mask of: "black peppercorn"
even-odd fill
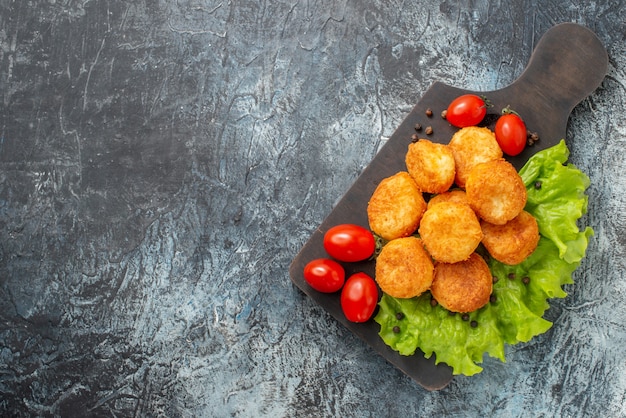
[[[415,131],[417,131],[418,132],[422,130],[422,128],[421,124],[417,123],[417,125],[416,123],[414,127]]]
[[[497,302],[497,296],[494,294],[493,293],[490,297],[490,302],[493,303]]]
[[[431,135],[433,132],[433,128],[431,126],[427,126],[429,127],[426,127],[425,132],[427,135]]]
[[[401,333],[399,332],[401,331],[399,326],[394,326],[393,328],[393,332],[397,334],[397,333]]]
[[[534,185],[534,188],[538,190],[541,189],[542,185],[542,182],[540,181],[536,181]]]
[[[436,299],[432,298],[431,297],[430,304],[430,305],[434,307],[437,306],[438,303]]]
[[[470,318],[469,314],[466,313],[462,315],[462,320],[464,321],[468,321]]]
[[[512,272],[508,274],[508,278],[511,280],[514,280],[516,278],[516,274],[513,272]]]
[[[525,276],[524,278],[523,276],[522,283],[526,285],[529,284],[530,280],[531,279],[527,276]]]
[[[493,276],[492,279],[492,281],[494,284],[498,282],[499,278],[497,276]]]
[[[470,326],[473,328],[476,328],[478,325],[477,321],[473,320],[470,322]]]
[[[396,313],[396,319],[399,320],[400,320],[404,319],[405,315],[401,312],[397,312],[399,313]]]
[[[430,117],[434,114],[433,113],[432,109],[428,108],[425,112],[426,116]]]
[[[533,146],[539,139],[539,135],[535,132],[533,132],[527,131],[527,145],[529,146]]]

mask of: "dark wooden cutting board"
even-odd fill
[[[345,319],[340,306],[339,293],[325,294],[314,291],[303,279],[303,268],[312,259],[328,257],[323,248],[323,235],[332,226],[344,223],[352,223],[368,227],[366,208],[371,195],[381,180],[400,171],[406,171],[405,156],[416,124],[432,127],[433,133],[427,136],[423,129],[418,135],[434,142],[447,143],[457,129],[452,126],[439,115],[455,97],[467,93],[474,93],[485,96],[493,105],[490,112],[497,112],[509,105],[523,117],[529,130],[538,133],[540,141],[509,161],[518,169],[537,151],[556,145],[560,140],[565,138],[569,116],[574,107],[598,87],[606,75],[608,60],[606,50],[593,32],[582,26],[571,23],[563,23],[555,26],[546,32],[537,45],[525,70],[515,82],[500,90],[484,92],[473,92],[438,83],[432,85],[371,162],[303,247],[290,265],[290,275],[293,283],[351,331],[360,337],[378,353],[429,391],[444,388],[452,380],[452,369],[444,364],[435,365],[435,355],[427,360],[419,350],[412,356],[401,356],[386,345],[378,335],[379,325],[372,320],[362,324],[351,323]],[[347,276],[358,271],[362,271],[374,276],[374,261],[358,263],[344,263]],[[434,112],[431,117],[426,116],[427,108]]]

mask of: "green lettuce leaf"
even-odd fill
[[[526,210],[534,215],[538,222],[541,235],[553,241],[558,248],[560,257],[571,263],[579,261],[584,257],[589,236],[593,231],[580,232],[577,223],[578,219],[587,212],[588,196],[584,193],[591,183],[589,177],[571,164],[565,164],[570,154],[563,140],[557,145],[545,150],[533,156],[519,172],[528,190],[528,198]]]
[[[566,297],[564,285],[573,283],[572,274],[580,264],[593,231],[589,226],[580,231],[577,223],[587,209],[588,198],[585,192],[590,183],[589,178],[572,164],[565,164],[570,153],[563,140],[558,145],[535,154],[519,172],[528,190],[527,210],[537,219],[541,236],[537,249],[519,265],[509,266],[491,259],[489,265],[492,273],[497,280],[493,287],[492,302],[465,317],[459,314],[453,314],[438,305],[432,306],[429,292],[415,298],[401,299],[383,294],[375,320],[381,327],[379,334],[386,344],[403,355],[414,355],[418,347],[428,359],[435,353],[437,364],[443,362],[452,367],[454,374],[473,375],[480,372],[484,354],[505,361],[505,344],[512,345],[530,340],[534,337],[547,331],[553,324],[542,317],[549,306],[548,299]]]

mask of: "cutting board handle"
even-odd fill
[[[600,85],[606,74],[608,65],[608,55],[600,40],[592,31],[583,26],[572,23],[562,23],[551,28],[544,34],[536,46],[524,71],[519,78],[504,90],[510,90],[516,94],[523,94],[531,101],[537,102],[540,113],[542,108],[548,111],[556,107],[569,114],[577,104],[589,95]]]

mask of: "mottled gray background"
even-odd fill
[[[0,415],[15,416],[513,416],[626,416],[626,267],[626,152],[626,5],[621,1],[369,1],[236,1],[0,0]],[[591,177],[589,213],[584,220],[597,231],[566,299],[554,301],[546,316],[555,323],[549,333],[507,350],[508,363],[486,358],[482,375],[455,378],[446,389],[429,393],[386,362],[292,285],[287,268],[297,252],[427,88],[436,80],[478,91],[505,87],[522,72],[539,37],[559,22],[578,22],[597,32],[610,56],[608,75],[600,88],[573,111],[567,135],[572,161]]]

